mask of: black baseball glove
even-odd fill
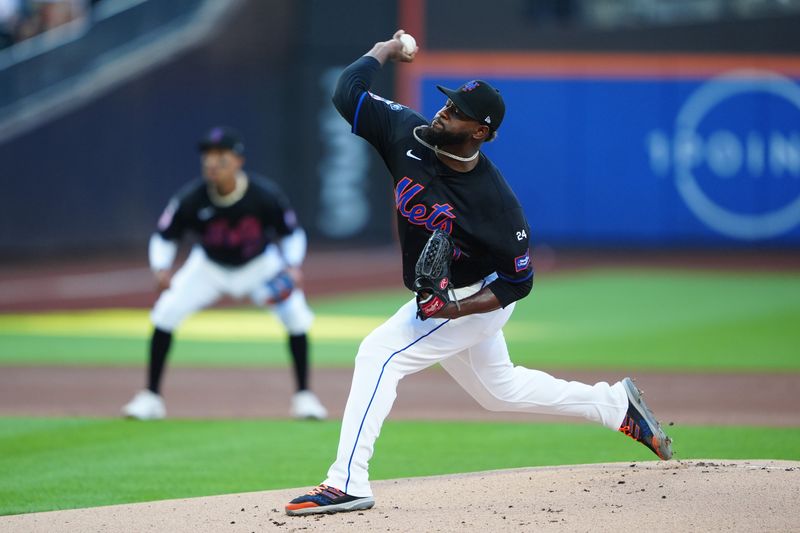
[[[418,309],[417,315],[421,320],[425,320],[438,312],[451,301],[450,265],[453,258],[454,244],[449,234],[441,230],[435,230],[422,250],[415,267],[415,279],[413,288],[416,295]]]

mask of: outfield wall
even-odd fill
[[[560,244],[646,246],[746,245],[754,243],[794,247],[800,240],[800,56],[710,56],[615,54],[433,54],[414,66],[405,83],[405,97],[431,117],[442,104],[443,97],[435,85],[458,86],[466,79],[482,77],[502,90],[508,111],[497,141],[485,147],[519,194],[537,239]]]

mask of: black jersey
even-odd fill
[[[504,307],[528,294],[532,288],[533,269],[530,259],[528,238],[530,231],[520,203],[504,178],[491,161],[481,152],[475,169],[463,173],[452,170],[438,159],[435,153],[415,140],[412,132],[415,127],[430,124],[420,114],[406,107],[368,92],[373,75],[380,69],[380,63],[372,57],[364,56],[345,69],[340,78],[333,99],[334,105],[350,124],[354,133],[364,138],[376,148],[393,176],[400,245],[402,249],[404,285],[412,290],[416,260],[434,229],[441,229],[451,234],[457,247],[450,275],[456,288],[470,285],[496,271],[499,278],[488,286]]]
[[[198,179],[183,187],[170,201],[158,222],[158,230],[163,239],[178,240],[190,231],[199,236],[201,246],[212,261],[228,266],[239,266],[249,261],[264,251],[268,244],[292,233],[297,226],[296,217],[284,194],[275,183],[265,178],[248,174],[246,191],[240,199],[230,205],[222,206],[213,202],[209,194],[207,182]]]

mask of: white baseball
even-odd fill
[[[416,49],[416,41],[414,37],[409,34],[405,33],[400,35],[399,39],[403,45],[403,51],[407,54],[413,54]]]

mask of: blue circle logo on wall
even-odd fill
[[[675,183],[680,196],[691,211],[710,228],[730,237],[747,240],[757,240],[777,237],[800,225],[800,86],[791,79],[777,73],[763,70],[736,70],[711,79],[693,92],[678,113],[676,119],[674,163]]]

